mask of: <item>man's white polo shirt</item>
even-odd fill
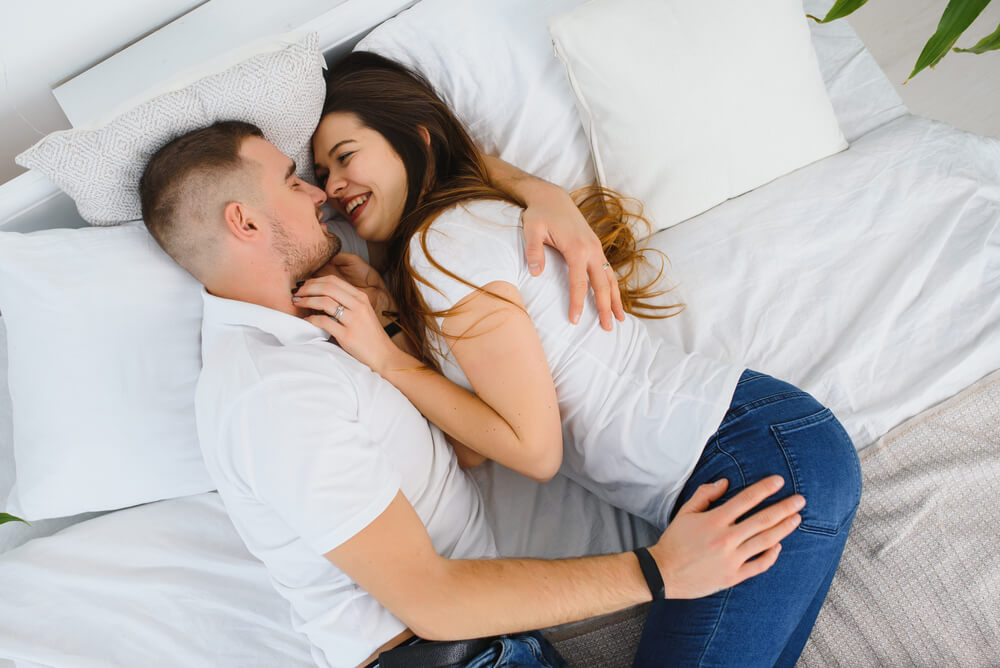
[[[492,558],[497,553],[477,485],[458,467],[456,458],[439,430],[431,426],[400,392],[331,342],[324,331],[299,318],[253,304],[220,298],[204,293],[203,362],[196,402],[199,435],[205,461],[237,530],[252,553],[264,562],[277,589],[291,603],[293,626],[310,637],[318,665],[354,666],[406,627],[323,556],[372,522],[401,490],[422,519],[439,554],[454,558]]]

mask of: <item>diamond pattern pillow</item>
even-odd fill
[[[242,120],[259,126],[267,138],[297,163],[300,177],[312,181],[310,138],[318,122],[326,89],[322,72],[324,64],[316,33],[291,33],[269,41],[245,60],[192,81],[188,76],[179,87],[146,100],[108,122],[95,127],[75,129],[51,133],[15,159],[19,165],[38,170],[73,198],[82,217],[93,225],[114,225],[141,218],[138,184],[149,157],[175,137],[221,120]]]

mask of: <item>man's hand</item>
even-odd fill
[[[359,289],[367,295],[371,304],[383,327],[392,319],[382,314],[385,312],[396,312],[396,305],[378,272],[359,256],[354,254],[341,252],[337,254],[322,268],[315,273],[313,278],[317,278],[332,275],[342,279],[351,285]]]
[[[523,230],[526,242],[526,258],[532,275],[537,276],[544,270],[545,256],[542,245],[549,245],[560,252],[568,263],[570,287],[570,321],[578,323],[589,286],[593,288],[602,329],[612,330],[612,316],[623,321],[625,316],[616,273],[609,267],[605,267],[606,260],[600,241],[568,194],[556,186],[546,184],[553,190],[544,196],[537,196],[528,201],[522,216]]]
[[[780,476],[771,476],[748,487],[722,505],[709,510],[710,503],[722,497],[729,483],[723,479],[713,484],[702,485],[681,508],[658,542],[649,548],[663,575],[666,597],[686,599],[703,597],[733,586],[770,568],[778,557],[781,541],[795,530],[802,519],[798,513],[806,504],[802,495],[793,495],[737,522],[742,517],[778,491],[785,484]]]

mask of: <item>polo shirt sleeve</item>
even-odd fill
[[[240,467],[247,483],[256,497],[270,508],[317,553],[324,554],[344,543],[379,516],[400,490],[400,474],[388,461],[380,444],[372,441],[369,428],[358,419],[358,393],[347,374],[339,375],[324,367],[323,372],[293,371],[272,376],[248,392],[233,411],[230,424],[237,447],[233,452],[243,460]]]
[[[409,245],[409,258],[415,274],[426,280],[427,285],[417,279],[417,286],[430,308],[437,311],[448,309],[479,288],[494,281],[504,281],[518,286],[523,275],[527,272],[520,216],[521,209],[506,202],[484,200],[463,203],[443,213],[431,223],[423,243],[419,232],[412,238]]]

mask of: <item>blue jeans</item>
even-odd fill
[[[848,435],[832,413],[808,394],[784,382],[753,371],[745,371],[739,382],[728,413],[708,443],[672,514],[703,484],[725,477],[730,482],[726,495],[715,504],[723,503],[750,484],[776,473],[785,478],[786,484],[765,506],[798,492],[806,498],[800,526],[784,540],[778,561],[767,571],[734,587],[700,599],[658,601],[650,607],[634,666],[793,666],[805,645],[835,573],[861,495],[861,473],[856,451]]]
[[[565,662],[554,648],[536,631],[499,637],[484,651],[467,664],[464,668],[568,668]]]

